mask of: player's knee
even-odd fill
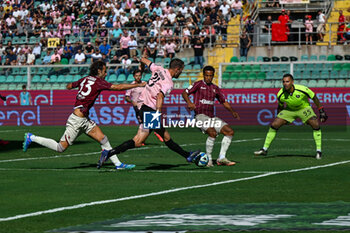
[[[208,136],[213,137],[211,138],[216,138],[217,136],[217,132],[214,130],[208,130],[207,132]]]
[[[224,135],[227,136],[234,136],[234,130],[230,128],[228,131],[226,131]]]
[[[274,122],[269,126],[273,129],[278,130],[279,129],[281,125],[278,123]]]
[[[60,143],[58,143],[57,146],[57,152],[61,153],[65,151],[67,147],[65,147]]]

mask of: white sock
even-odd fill
[[[214,145],[215,140],[216,139],[209,136],[206,141],[206,153],[208,156],[210,161],[211,159],[212,161],[212,153]]]
[[[58,144],[55,140],[51,139],[38,136],[36,136],[32,135],[30,138],[32,141],[43,146],[58,152]]]
[[[116,155],[114,155],[110,157],[110,159],[113,163],[115,166],[120,166],[122,164],[119,159]]]
[[[219,157],[219,159],[222,159],[226,157],[226,153],[230,145],[232,140],[232,136],[224,136],[222,140],[220,152]]]

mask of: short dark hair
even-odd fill
[[[26,85],[22,85],[22,89],[26,89]]]
[[[142,75],[142,71],[139,69],[137,69],[133,71],[133,75],[135,75],[137,73],[141,73]]]
[[[205,71],[213,71],[215,74],[215,68],[212,66],[205,66],[203,69],[203,76],[205,73]]]
[[[103,61],[100,60],[93,62],[90,67],[90,71],[89,75],[92,76],[97,76],[98,74],[98,70],[102,70],[105,65],[106,67],[106,63]]]
[[[184,67],[184,62],[181,60],[177,58],[173,58],[175,59],[172,59],[169,65],[169,68],[172,69],[180,68]]]
[[[284,74],[283,77],[283,78],[288,77],[290,77],[293,81],[294,79],[294,78],[292,74],[286,73],[288,74]]]

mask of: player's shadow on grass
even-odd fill
[[[10,140],[9,139],[8,144],[0,146],[0,152],[5,152],[17,150],[23,150],[23,140]],[[44,148],[42,149],[46,148],[40,145],[35,143],[31,143],[28,150],[29,150],[32,148]],[[75,142],[74,145],[82,145],[90,142],[80,141],[79,142]]]
[[[259,156],[259,158],[267,159],[274,158],[292,157],[298,157],[313,158],[315,157],[315,155],[311,155],[299,154],[280,154],[276,155],[272,155],[264,156]]]
[[[153,163],[149,166],[144,168],[146,169],[144,170],[166,170],[180,167],[185,166],[191,165],[189,164],[157,164]]]

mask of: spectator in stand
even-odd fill
[[[175,12],[174,13],[174,9],[171,9],[169,15],[168,13],[167,17],[172,25],[173,24],[176,22],[176,16],[177,16]]]
[[[125,28],[123,31],[123,35],[121,36],[120,41],[121,55],[123,55],[127,54],[129,57],[129,52],[128,43],[130,40],[130,36],[129,38],[128,32]]]
[[[111,44],[114,45],[120,43],[120,38],[123,33],[123,31],[119,25],[115,24],[114,27],[114,28],[111,32],[112,36],[111,40]]]
[[[343,15],[343,11],[341,10],[339,10],[339,16],[338,23],[339,21],[337,33],[338,41],[343,43],[346,40],[344,36],[345,23],[346,19],[345,21],[345,16]]]
[[[19,26],[18,24],[17,29],[16,36],[20,37],[25,36],[26,36],[25,29],[25,27],[24,20],[21,20]]]
[[[17,65],[25,65],[27,57],[24,51],[22,49],[17,56]]]
[[[157,55],[157,57],[163,58],[167,57],[166,48],[166,42],[165,38],[162,38],[160,44]]]
[[[39,59],[41,56],[41,47],[40,43],[36,43],[33,49],[33,54],[34,54],[36,59]]]
[[[251,40],[250,38],[245,31],[243,31],[241,36],[240,37],[240,56],[243,57],[247,58],[248,52],[251,44]]]
[[[110,76],[112,74],[116,74],[117,72],[118,66],[116,65],[121,63],[120,62],[117,56],[118,55],[114,55],[110,62],[109,61],[110,66],[108,72],[108,76]]]
[[[172,59],[174,56],[175,58],[175,54],[177,46],[174,41],[173,39],[169,39],[167,44],[165,46],[166,53],[168,57]]]
[[[105,39],[104,38],[103,42],[99,47],[99,49],[102,55],[104,54],[108,57],[110,55],[111,51],[111,47],[108,43],[107,45],[107,40]]]
[[[203,39],[197,38],[195,44],[193,45],[195,61],[195,64],[199,64],[202,70],[203,67],[204,59],[203,55],[205,47],[204,46]]]
[[[86,60],[85,54],[83,53],[81,49],[79,49],[77,54],[75,54],[74,59],[74,64],[84,64]]]
[[[91,56],[94,52],[94,46],[90,43],[92,42],[88,42],[86,47],[85,48],[84,54],[85,54],[86,59],[91,58]]]
[[[142,3],[145,1],[141,2],[141,3],[139,11],[140,17],[142,18],[146,15],[148,14],[148,10],[149,8],[145,6],[145,3]]]
[[[101,54],[99,49],[95,49],[97,50],[91,55],[91,63],[95,62],[95,61],[103,59],[102,58],[102,54]]]
[[[55,48],[54,53],[55,54],[51,55],[51,63],[53,63],[57,62],[57,58],[59,63],[61,59],[60,53],[59,55],[58,53],[58,49],[56,49]]]
[[[149,38],[149,34],[148,30],[145,25],[142,25],[142,26],[138,33],[139,35],[138,39],[140,42],[140,43],[144,44],[147,40],[148,36]]]
[[[242,8],[243,6],[241,1],[240,0],[236,0],[232,3],[231,7],[231,11],[233,15],[233,17],[236,17],[238,13],[240,16],[240,20],[242,17],[243,12]]]
[[[182,37],[182,44],[183,48],[186,48],[187,46],[190,47],[191,33],[189,29],[187,29],[189,28],[185,26],[182,31],[183,32]]]
[[[132,62],[128,55],[126,54],[125,54],[119,58],[120,63],[122,66],[117,69],[117,77],[121,74],[125,74],[126,77],[128,77],[128,75],[132,72],[131,69],[132,67],[130,66]]]
[[[324,14],[323,14],[321,10],[319,10],[318,13],[318,25],[317,30],[318,36],[318,40],[322,42],[324,37],[325,32],[325,28],[326,18]]]
[[[279,0],[269,0],[267,4],[266,3],[266,7],[278,7],[279,8],[280,7],[279,2]]]
[[[153,60],[155,60],[157,53],[157,43],[153,37],[151,37],[149,43],[148,41],[147,46],[149,57],[153,58]]]
[[[229,15],[231,7],[229,6],[225,0],[224,0],[222,4],[219,8],[220,11],[221,9],[222,14],[225,18],[227,20],[229,19]]]
[[[9,59],[10,64],[12,65],[16,65],[17,60],[17,56],[16,55],[13,51],[14,50],[9,50],[7,53],[6,57],[4,58]]]
[[[49,51],[44,51],[44,57],[42,61],[42,64],[45,65],[50,64],[51,60],[51,56]]]
[[[130,41],[128,43],[129,52],[131,57],[133,57],[137,55],[137,51],[138,45],[137,41],[136,41],[134,36],[132,34],[130,37]]]
[[[162,10],[159,4],[158,3],[154,5],[156,6],[154,7],[152,12],[155,12],[158,16],[162,16]]]
[[[31,48],[30,47],[29,52],[27,56],[27,65],[34,65],[35,61],[35,56]]]
[[[308,14],[307,19],[304,24],[305,28],[306,46],[310,40],[310,45],[312,45],[312,40],[313,28],[313,24],[312,17],[313,16],[309,15]]]
[[[267,20],[265,22],[263,30],[265,34],[266,33],[271,34],[273,20],[272,22],[272,16],[270,15],[268,15]]]
[[[247,33],[250,38],[251,42],[253,42],[254,32],[254,27],[256,23],[255,22],[251,17],[249,14],[247,21],[246,22],[245,28]]]

